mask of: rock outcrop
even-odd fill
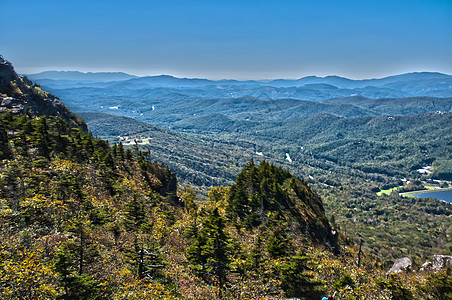
[[[59,98],[41,89],[40,86],[34,83],[24,76],[19,76],[15,71],[11,63],[6,60],[0,55],[0,113],[9,112],[16,114],[30,113],[36,116],[40,116],[44,115],[51,116],[58,116],[62,118],[72,126],[79,127],[86,131],[87,127],[86,123],[80,118],[71,112],[63,103]]]
[[[398,273],[411,269],[412,263],[411,259],[407,257],[402,257],[404,258],[397,259],[391,268],[391,269],[388,270],[387,274]]]
[[[450,266],[452,266],[452,256],[440,255],[434,255],[431,261],[427,261],[427,262],[423,264],[420,270],[423,271],[429,271],[427,270],[435,271],[439,271]]]
[[[16,81],[20,78],[14,70],[11,63],[7,61],[0,54],[0,91],[5,92],[12,89],[11,88],[10,83]]]

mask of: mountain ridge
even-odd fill
[[[101,81],[110,81],[125,80],[138,77],[137,76],[129,74],[122,72],[91,72],[69,71],[44,71],[39,73],[29,74],[26,75],[29,79],[34,80],[50,79],[57,80],[71,80],[94,81],[98,80]]]
[[[123,80],[106,81],[102,80],[84,80],[89,78],[74,80],[51,78],[41,79],[30,76],[49,90],[63,90],[71,88],[94,87],[102,88],[108,92],[117,93],[127,91],[132,94],[145,91],[149,94],[156,95],[158,89],[167,89],[168,93],[181,93],[192,97],[215,98],[230,98],[244,96],[252,96],[267,99],[294,98],[305,100],[321,100],[358,95],[370,98],[391,98],[421,96],[442,97],[452,97],[452,75],[429,72],[417,72],[397,75],[376,79],[355,80],[337,76],[329,76],[323,77],[309,76],[298,79],[252,80],[212,80],[200,78],[180,78],[168,75],[134,77]]]
[[[164,79],[187,80],[199,81],[200,80],[215,83],[229,84],[236,83],[253,83],[272,86],[272,83],[277,84],[281,82],[302,82],[303,84],[312,83],[326,83],[327,81],[348,82],[365,82],[380,81],[388,82],[402,78],[406,80],[412,80],[413,77],[425,79],[452,77],[452,75],[440,72],[426,71],[410,72],[376,78],[351,79],[343,76],[335,75],[320,76],[312,75],[302,77],[293,79],[278,78],[266,80],[257,80],[253,79],[249,80],[237,80],[232,78],[228,79],[213,79],[194,77],[179,77],[167,74],[138,76],[119,71],[115,72],[92,72],[70,71],[62,71],[50,70],[37,73],[25,74],[29,79],[43,79],[66,80],[94,80],[92,79],[86,79],[90,77],[92,78],[106,76],[119,77],[125,77],[125,79],[115,79],[118,80],[143,79],[157,79],[159,78]]]
[[[14,114],[32,114],[38,116],[57,116],[61,117],[70,124],[87,131],[87,127],[86,123],[72,112],[59,98],[54,95],[42,90],[40,86],[34,83],[24,76],[20,76],[16,73],[12,64],[0,56],[0,112],[10,112]]]

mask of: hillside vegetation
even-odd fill
[[[419,266],[433,254],[450,253],[451,217],[450,204],[426,200],[404,199],[395,194],[379,197],[374,193],[381,186],[401,185],[395,167],[397,162],[412,178],[411,187],[422,184],[423,176],[414,171],[416,164],[433,163],[432,171],[447,177],[449,139],[440,140],[450,134],[447,130],[449,113],[419,115],[419,120],[411,116],[349,118],[322,114],[304,120],[298,119],[270,123],[243,119],[255,125],[219,136],[180,133],[125,118],[101,114],[87,114],[88,125],[92,121],[114,144],[98,138],[87,132],[85,123],[58,99],[24,77],[17,76],[10,64],[2,59],[0,63],[0,94],[1,98],[0,131],[0,296],[6,299],[277,299],[285,298],[318,299],[334,292],[342,299],[452,299],[451,268],[419,270]],[[401,142],[394,137],[412,139],[419,135],[428,141],[409,150],[408,156],[393,157]],[[398,274],[385,274],[391,262],[402,255],[412,257],[414,266]],[[159,159],[158,155],[178,168],[185,186],[178,187],[176,174]],[[361,166],[371,155],[375,163],[367,169]],[[337,147],[343,147],[343,153],[356,152],[341,160]],[[365,147],[359,142],[381,143],[381,147]],[[366,136],[367,125],[377,130]],[[287,126],[288,130],[278,135],[276,131]],[[227,181],[229,186],[220,186],[219,181]],[[326,131],[316,131],[322,123]],[[230,118],[217,118],[221,122]],[[333,122],[321,122],[322,118]]]
[[[1,175],[1,256],[0,291],[3,297],[17,299],[216,299],[276,298],[294,296],[309,299],[320,297],[329,291],[337,290],[343,296],[372,299],[404,293],[408,298],[415,295],[434,295],[437,291],[430,288],[431,283],[447,290],[447,278],[438,277],[440,273],[425,278],[429,283],[423,284],[418,274],[403,284],[397,276],[387,280],[380,277],[379,266],[366,254],[360,254],[360,265],[356,265],[357,248],[343,236],[337,245],[339,233],[333,229],[326,218],[321,200],[306,183],[282,169],[264,162],[257,166],[250,160],[230,188],[214,187],[205,202],[199,204],[193,191],[185,188],[177,198],[174,174],[161,165],[149,162],[149,154],[138,149],[126,150],[120,145],[109,147],[107,143],[77,129],[68,127],[59,117],[39,118],[1,114],[1,126],[8,137],[8,147],[2,152]],[[22,142],[24,137],[28,142],[26,147]]]

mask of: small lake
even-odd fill
[[[444,191],[440,191],[424,193],[414,194],[412,195],[419,198],[425,198],[432,197],[437,199],[446,201],[447,202],[452,203],[452,190],[448,190]]]

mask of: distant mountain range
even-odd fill
[[[87,73],[76,71],[44,71],[44,72],[33,74],[27,74],[28,78],[34,80],[50,79],[51,80],[90,81],[120,81],[133,79],[134,82],[151,85],[166,86],[187,87],[213,85],[251,85],[282,87],[297,87],[309,84],[326,84],[335,86],[341,88],[353,88],[369,86],[384,86],[389,84],[422,80],[452,80],[452,75],[435,72],[413,72],[376,79],[366,79],[356,80],[338,76],[327,76],[323,77],[313,76],[308,76],[297,79],[252,80],[248,80],[242,81],[229,79],[219,80],[214,80],[194,78],[179,78],[168,75],[148,76],[144,76],[140,77],[122,72],[87,72]]]
[[[102,81],[100,82],[126,80],[138,77],[137,76],[128,74],[121,72],[87,72],[87,73],[76,71],[45,71],[40,73],[34,74],[28,74],[27,77],[34,81],[45,79],[56,80],[79,81]]]
[[[178,78],[167,75],[138,77],[124,73],[83,73],[75,71],[64,72],[56,71],[49,71],[36,74],[28,75],[28,77],[49,89],[92,88],[101,88],[109,93],[116,94],[118,90],[130,90],[130,96],[145,93],[147,97],[176,94],[182,94],[189,97],[216,98],[225,98],[249,96],[265,99],[272,99],[291,98],[307,100],[323,100],[334,98],[348,97],[357,95],[369,98],[394,98],[419,96],[442,97],[452,97],[452,76],[447,74],[426,72],[401,74],[378,79],[354,80],[337,76],[328,76],[324,77],[310,76],[292,80],[288,79],[279,79],[268,81],[260,81],[214,80],[194,78]]]

